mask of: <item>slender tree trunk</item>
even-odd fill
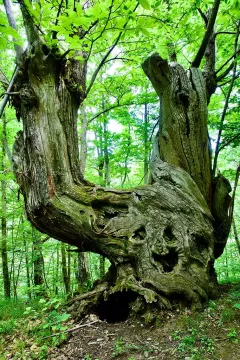
[[[123,179],[121,185],[123,187],[127,178],[128,172],[128,164],[130,152],[131,140],[131,128],[129,123],[128,126],[128,138],[125,150],[126,154],[125,152],[124,169],[124,174]]]
[[[88,288],[88,286],[90,283],[90,275],[89,264],[88,253],[82,252],[84,253],[78,253],[77,256],[78,267],[77,268],[77,278],[79,286],[78,287],[79,292],[81,293]]]
[[[24,253],[23,246],[22,247],[19,251],[18,249],[19,256],[18,261],[18,263],[15,283],[15,287],[18,288],[19,282],[18,284],[19,280],[19,279],[22,267]]]
[[[225,251],[225,257],[226,271],[226,275],[228,282],[229,280],[229,273],[228,269],[229,271],[228,262],[228,251],[226,246]]]
[[[234,219],[234,217],[232,221],[234,236],[236,243],[239,255],[240,255],[240,243],[237,230],[236,224]]]
[[[30,275],[29,268],[30,264],[29,263],[28,250],[26,238],[25,233],[23,233],[24,248],[25,252],[25,263],[26,273],[27,289],[27,293],[30,301],[32,299],[31,286]]]
[[[104,115],[103,126],[103,145],[104,163],[104,186],[110,186],[110,163],[109,154],[108,137],[108,122],[105,116]],[[105,106],[103,106],[103,109],[105,109]]]
[[[102,186],[104,186],[104,161],[103,144],[102,125],[101,123],[97,121],[96,124],[98,129],[99,130],[94,132],[95,136],[95,140],[97,141],[97,159],[98,157],[97,164],[98,164],[97,166],[99,178],[99,184]]]
[[[44,281],[44,259],[42,253],[42,245],[40,236],[36,232],[33,227],[32,229],[32,242],[33,270],[33,283],[35,287],[35,292],[37,296],[46,296],[46,289]]]
[[[58,295],[59,289],[59,284],[58,286],[59,280],[59,245],[57,245],[57,252],[56,265],[54,275],[55,280],[54,283],[54,291],[55,295]]]
[[[11,294],[11,287],[8,266],[8,260],[7,237],[7,216],[6,214],[7,210],[6,195],[7,197],[6,190],[6,180],[2,179],[1,182],[2,205],[2,209],[1,224],[2,235],[1,244],[2,267],[4,294],[5,298],[10,298]],[[6,169],[5,164],[5,150],[6,128],[6,118],[4,114],[3,118],[2,141],[2,171],[4,175],[4,173]]]
[[[68,245],[67,248],[68,252],[67,253],[67,274],[69,285],[69,294],[71,291],[71,252],[69,251],[70,249],[70,245]]]
[[[102,143],[101,154],[103,154],[104,164],[104,179],[103,184],[105,187],[109,187],[111,182],[110,177],[110,169],[109,148],[109,144],[108,123],[107,118],[104,114],[103,117],[103,138]],[[105,274],[105,257],[101,255],[100,254],[99,261],[99,275],[101,279]],[[103,98],[102,100],[102,109],[104,112],[105,108],[105,103]]]
[[[149,158],[149,149],[148,132],[148,122],[149,124],[148,115],[148,104],[145,103],[144,106],[144,184],[148,184],[148,178]]]
[[[86,165],[87,149],[87,130],[88,122],[86,112],[85,105],[80,106],[81,115],[80,119],[81,119],[80,141],[80,169],[82,174],[86,173],[85,172]]]
[[[16,300],[17,297],[17,289],[16,284],[15,267],[15,262],[16,258],[15,257],[16,251],[15,247],[16,243],[14,237],[14,215],[12,218],[12,225],[11,240],[12,256],[11,267],[10,278],[12,283],[13,291],[13,295]]]
[[[87,128],[88,124],[85,106],[83,104],[80,108],[81,112],[81,119],[80,152],[80,169],[83,176],[84,176],[85,172],[86,165],[87,147]],[[77,271],[78,289],[80,293],[85,289],[86,289],[88,284],[90,283],[89,272],[88,254],[83,252],[79,253],[78,252],[77,260],[78,262]]]
[[[66,256],[66,252],[65,245],[62,241],[61,246],[61,255],[62,269],[63,281],[65,289],[66,294],[70,294],[70,283],[68,274],[68,270]]]

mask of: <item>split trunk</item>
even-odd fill
[[[23,121],[23,130],[18,134],[14,147],[13,159],[16,176],[25,201],[25,207],[28,218],[37,229],[57,239],[77,247],[80,252],[93,251],[108,258],[112,264],[102,283],[98,284],[91,293],[82,295],[73,307],[81,316],[88,311],[95,311],[102,317],[112,321],[124,319],[131,313],[151,317],[152,309],[169,308],[175,303],[198,307],[216,293],[217,283],[213,265],[216,257],[220,256],[224,248],[229,230],[228,208],[230,200],[228,182],[223,178],[211,179],[211,159],[207,129],[207,104],[209,98],[205,80],[201,72],[195,68],[185,71],[180,65],[163,60],[160,56],[154,55],[145,62],[143,67],[161,99],[161,116],[159,134],[155,142],[151,165],[152,184],[125,191],[103,188],[90,183],[84,179],[80,172],[78,148],[77,123],[78,109],[85,96],[85,68],[76,60],[63,58],[44,44],[36,42],[23,54],[15,90],[20,92],[15,98],[16,109]]]

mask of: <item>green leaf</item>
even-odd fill
[[[196,7],[199,8],[200,6],[201,0],[196,0]]]
[[[139,28],[139,29],[144,35],[149,36],[149,31],[145,28]]]
[[[7,40],[5,38],[1,37],[0,38],[0,49],[2,50],[6,47],[7,43]]]
[[[43,298],[42,297],[39,301],[40,304],[45,304],[46,302],[47,301]]]
[[[140,5],[145,9],[150,10],[150,5],[148,1],[149,0],[139,0]]]
[[[1,32],[11,36],[16,39],[20,39],[20,37],[16,30],[14,29],[10,26],[1,26]]]
[[[236,62],[238,62],[240,59],[240,55],[239,55],[233,60]]]

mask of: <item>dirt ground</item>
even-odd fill
[[[96,315],[92,314],[82,320],[82,322],[73,326],[74,330],[68,332],[68,340],[57,349],[50,351],[47,359],[56,360],[108,360],[112,359],[131,360],[149,359],[180,360],[223,360],[240,359],[240,348],[238,343],[240,339],[240,309],[234,307],[235,303],[240,304],[240,286],[234,294],[234,288],[222,287],[222,297],[216,301],[211,301],[206,309],[202,312],[196,313],[186,310],[171,312],[163,312],[154,325],[147,325],[138,320],[115,323],[109,323],[99,320]]]
[[[111,323],[99,319],[96,314],[91,314],[77,323],[64,312],[62,315],[52,310],[31,311],[27,316],[20,319],[16,326],[8,331],[2,327],[8,323],[3,321],[0,324],[0,360],[113,360],[142,360],[147,359],[170,360],[240,360],[240,284],[220,286],[221,295],[219,299],[209,301],[205,309],[200,312],[192,312],[187,309],[180,309],[173,311],[164,311],[158,314],[153,324],[147,324],[140,319]],[[56,320],[61,327],[54,326]]]

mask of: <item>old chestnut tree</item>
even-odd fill
[[[201,30],[193,58],[187,69],[177,62],[175,53],[169,44],[169,59],[161,55],[161,47],[152,45],[161,34],[161,27],[169,26],[169,14],[180,5],[176,1],[171,4],[167,1],[117,1],[95,2],[59,1],[50,9],[48,2],[32,2],[20,0],[20,7],[29,46],[17,58],[17,71],[13,86],[15,94],[12,100],[24,129],[18,133],[14,147],[13,161],[16,178],[24,197],[26,214],[30,222],[39,230],[59,240],[75,246],[81,252],[91,251],[107,257],[111,263],[111,267],[101,283],[74,303],[74,309],[80,316],[91,310],[103,317],[107,316],[104,312],[107,307],[109,312],[116,310],[120,319],[134,313],[150,317],[154,309],[170,308],[174,303],[198,308],[218,291],[213,261],[222,254],[229,232],[231,221],[231,199],[229,195],[231,188],[227,180],[220,175],[215,176],[216,170],[212,168],[211,149],[207,126],[209,101],[221,80],[237,69],[233,58],[237,56],[239,24],[233,21],[231,32],[233,40],[232,58],[220,72],[216,73],[216,42],[217,20],[221,9],[220,0],[202,2],[203,8],[196,9],[196,3],[186,5],[188,17],[192,16],[192,8]],[[149,34],[150,44],[143,46],[144,56],[142,76],[148,77],[160,99],[160,121],[158,135],[155,140],[151,163],[151,181],[148,185],[129,190],[119,190],[100,187],[88,182],[81,173],[78,145],[77,119],[80,106],[87,97],[101,68],[118,47],[127,53],[133,28],[135,30],[136,42]],[[99,65],[87,82],[87,67],[97,46],[101,47]],[[142,18],[155,24],[155,30],[145,32]],[[184,14],[178,13],[178,20]]]

